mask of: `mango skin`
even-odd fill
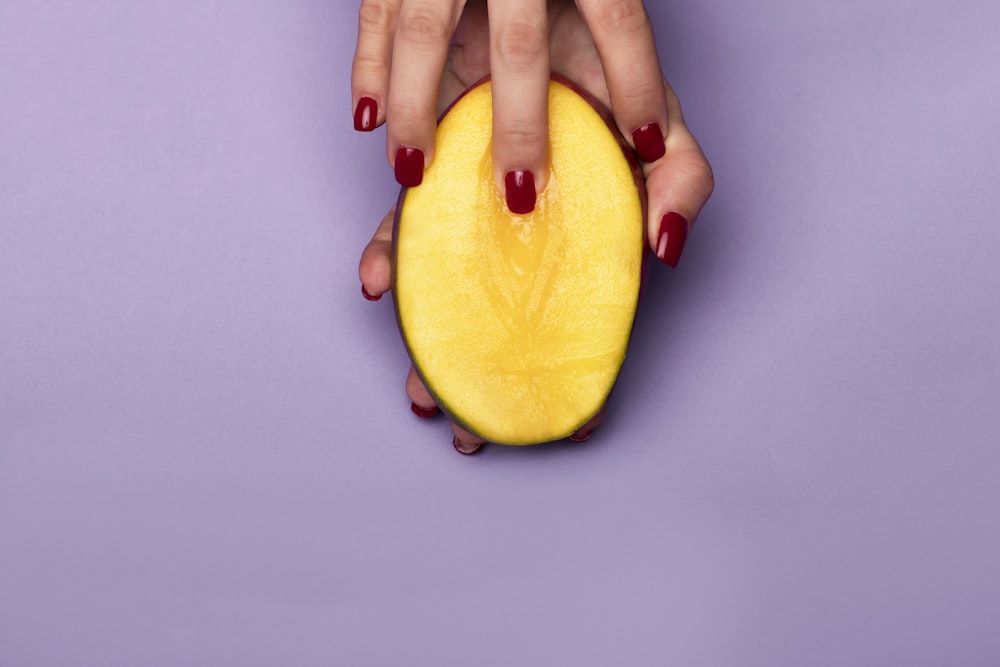
[[[497,444],[527,445],[559,440],[567,437],[594,418],[604,407],[604,403],[613,390],[620,367],[604,396],[604,401],[591,412],[580,418],[573,428],[554,437],[523,439],[506,439],[482,432],[470,421],[455,413],[439,395],[433,382],[427,378],[405,333],[398,295],[397,277],[400,224],[408,189],[402,186],[397,201],[392,240],[392,290],[394,310],[398,326],[408,354],[413,362],[414,368],[446,417],[468,431]],[[553,73],[552,80],[566,87],[588,103],[601,119],[627,162],[638,196],[641,212],[642,238],[646,239],[645,224],[648,213],[648,204],[643,171],[636,153],[622,135],[609,111],[594,97],[573,82],[560,75]],[[648,277],[649,253],[644,240],[640,266],[638,293],[634,304],[637,308]],[[472,91],[490,80],[489,75],[471,86],[452,102],[439,118],[439,122]],[[626,352],[635,323],[634,317],[623,340]]]

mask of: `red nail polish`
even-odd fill
[[[662,261],[671,267],[676,268],[685,244],[688,232],[688,224],[685,218],[676,212],[669,212],[662,217],[658,233],[656,249],[656,256]]]
[[[508,207],[511,212],[517,214],[528,214],[534,210],[536,202],[536,194],[534,177],[532,172],[523,170],[513,170],[505,174],[506,198]]]
[[[633,143],[640,158],[643,162],[650,163],[662,158],[666,151],[663,135],[658,123],[650,123],[637,128],[632,135]]]
[[[414,414],[423,419],[431,418],[439,412],[439,409],[436,405],[429,409],[425,409],[411,402],[411,410]]]
[[[591,430],[580,433],[575,433],[568,438],[573,442],[581,443],[586,441],[590,439],[594,432],[595,431]]]
[[[377,121],[378,111],[378,104],[372,97],[362,97],[359,101],[354,116],[354,128],[356,131],[369,132],[375,129]]]
[[[478,453],[482,448],[483,444],[473,445],[467,445],[461,442],[456,435],[453,440],[453,446],[458,452],[464,455],[473,455]],[[475,447],[472,449],[462,449],[465,448],[470,448]]]
[[[373,295],[367,292],[367,291],[362,283],[361,290],[362,294],[365,299],[369,301],[379,301],[382,297],[382,295]]]
[[[424,155],[422,151],[415,148],[404,146],[400,146],[396,152],[395,161],[395,177],[398,183],[405,187],[414,187],[419,186],[422,182],[424,167]]]

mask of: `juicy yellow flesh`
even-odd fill
[[[533,444],[569,436],[600,410],[620,370],[635,314],[645,242],[642,202],[631,168],[606,123],[584,99],[558,82],[550,85],[550,173],[533,214],[511,215],[494,183],[491,150],[491,88],[488,81],[465,95],[444,118],[438,128],[435,159],[425,174],[423,184],[406,192],[396,230],[394,294],[401,330],[417,370],[444,409],[467,428],[490,441],[511,444]]]

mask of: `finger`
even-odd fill
[[[458,452],[467,455],[477,454],[487,442],[483,439],[467,431],[453,422],[451,426],[454,435],[453,442],[453,446]]]
[[[653,163],[665,154],[665,138],[669,131],[667,104],[662,83],[663,79],[651,24],[642,0],[578,0],[577,4],[591,31],[604,68],[613,113],[620,130],[631,142],[643,162]]]
[[[580,443],[589,440],[593,433],[603,420],[606,412],[606,408],[602,407],[599,413],[586,424],[569,436],[569,440]]]
[[[392,233],[396,207],[392,206],[377,228],[372,238],[363,251],[359,264],[359,275],[362,285],[362,293],[366,299],[373,301],[379,300],[385,292],[389,290],[391,285],[391,263]]]
[[[548,95],[550,74],[547,17],[547,8],[544,0],[509,0],[488,3],[493,107],[493,147],[494,171],[499,191],[504,193],[509,209],[515,214],[526,214],[534,210],[538,190],[543,190],[547,174],[548,148]]]
[[[397,22],[393,46],[393,63],[390,72],[387,107],[387,152],[398,182],[405,187],[416,187],[422,182],[424,169],[433,159],[434,138],[438,93],[450,41],[461,10],[460,0],[410,0],[402,4]]]
[[[352,68],[352,107],[354,115],[354,126],[356,131],[372,131],[385,121],[384,109],[389,79],[393,39],[400,0],[363,0],[359,12],[358,38]]]
[[[424,418],[428,418],[437,414],[439,410],[433,397],[428,390],[412,365],[411,366],[405,384],[406,393],[411,400],[411,410],[419,417]]]
[[[679,102],[671,89],[664,82],[664,89],[667,96],[670,119],[670,131],[666,139],[666,154],[655,163],[644,167],[648,197],[648,237],[650,245],[659,259],[674,269],[678,263],[692,225],[714,189],[714,177],[710,164],[696,141],[684,123]]]

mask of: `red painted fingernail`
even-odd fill
[[[404,187],[414,187],[419,186],[422,182],[424,167],[424,155],[422,151],[415,148],[404,146],[400,146],[396,152],[394,169],[397,182]]]
[[[590,430],[591,431],[587,431],[579,433],[574,433],[573,435],[569,436],[569,440],[577,443],[581,443],[586,441],[590,439],[594,431]]]
[[[364,285],[362,283],[361,290],[362,294],[365,299],[369,301],[378,301],[382,298],[381,294],[377,295],[373,295],[368,293]]]
[[[685,244],[688,232],[688,224],[685,218],[676,212],[669,212],[662,217],[658,233],[656,249],[656,257],[673,268],[676,268]]]
[[[469,445],[460,441],[456,435],[453,440],[453,446],[458,452],[464,455],[473,455],[482,450],[483,443],[475,445]]]
[[[429,409],[422,408],[416,404],[411,402],[411,410],[414,414],[423,419],[431,418],[439,412],[439,409],[436,405]]]
[[[528,214],[534,210],[536,202],[536,194],[534,177],[532,172],[523,170],[513,170],[505,174],[506,198],[508,207],[511,212],[517,214]]]
[[[632,135],[633,143],[640,158],[643,162],[650,163],[662,158],[666,151],[663,135],[658,123],[650,123],[637,128]]]
[[[378,104],[372,97],[362,97],[359,101],[354,116],[354,128],[356,131],[369,132],[375,129],[377,121],[378,111]]]

